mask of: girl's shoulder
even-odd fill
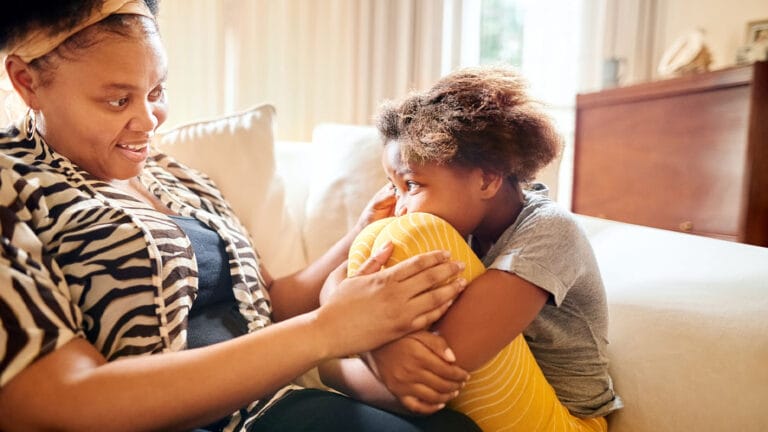
[[[534,183],[531,187],[523,191],[524,195],[524,203],[520,214],[514,224],[516,230],[550,230],[555,228],[566,229],[574,229],[578,231],[580,228],[576,219],[571,211],[566,208],[560,203],[553,200],[548,196],[548,190],[545,185],[538,183]]]

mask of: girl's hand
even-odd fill
[[[421,414],[430,414],[444,407],[445,403],[456,397],[470,375],[458,366],[454,365],[455,357],[443,338],[427,331],[419,331],[380,347],[365,355],[364,359],[379,379],[404,407],[413,412]]]
[[[376,192],[364,208],[353,230],[356,233],[358,233],[369,224],[378,220],[388,217],[393,216],[395,211],[396,199],[394,192],[391,186],[387,184]]]
[[[325,296],[324,304],[317,312],[317,320],[323,336],[329,338],[330,356],[338,357],[367,351],[405,335],[425,328],[441,317],[466,285],[466,281],[460,278],[450,282],[463,268],[463,264],[449,261],[449,252],[437,251],[417,255],[386,269],[378,271],[391,254],[392,246],[388,244],[365,262],[357,276],[343,280]]]

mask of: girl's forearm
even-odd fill
[[[320,376],[324,384],[353,398],[389,411],[412,414],[401,405],[397,399],[377,378],[361,359],[357,358],[330,359],[317,366]]]

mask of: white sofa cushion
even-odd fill
[[[183,125],[157,135],[154,145],[175,158],[180,162],[205,173],[217,184],[252,237],[255,245],[269,272],[274,276],[280,276],[294,271],[304,266],[305,262],[302,251],[301,232],[295,219],[286,208],[283,179],[276,173],[274,149],[274,124],[275,110],[273,106],[264,104],[242,112]]]
[[[310,152],[309,185],[305,209],[303,229],[307,258],[310,262],[321,255],[353,226],[366,203],[378,189],[385,185],[387,180],[381,165],[382,142],[377,130],[372,127],[335,124],[321,124],[314,128]]]

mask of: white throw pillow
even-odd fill
[[[382,141],[375,127],[334,124],[319,124],[313,132],[310,161],[312,165],[309,173],[310,179],[303,230],[307,257],[310,261],[318,257],[338,240],[355,224],[363,208],[376,191],[387,183],[381,164]]]
[[[202,121],[186,124],[160,134],[156,137],[155,145],[184,164],[207,174],[218,186],[250,234],[267,269],[274,276],[281,276],[302,268],[306,264],[301,243],[301,232],[296,222],[286,208],[283,179],[276,175],[274,149],[274,124],[275,110],[273,106],[264,104],[242,112]]]

